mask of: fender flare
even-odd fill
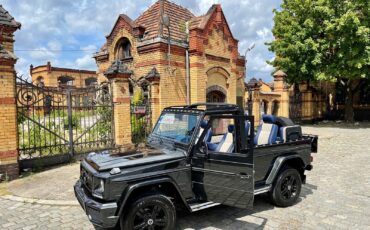
[[[126,204],[128,199],[131,195],[136,189],[141,188],[147,186],[156,185],[164,183],[170,183],[176,190],[181,198],[182,201],[186,207],[190,210],[191,210],[185,199],[182,195],[179,188],[176,183],[174,183],[172,179],[168,177],[161,177],[163,178],[158,178],[152,179],[145,181],[143,181],[129,185],[128,188],[125,189],[124,196],[120,205],[119,210],[117,215],[120,217]]]
[[[298,155],[291,155],[287,156],[281,156],[277,158],[276,159],[272,168],[269,174],[269,175],[266,180],[266,184],[272,184],[278,174],[279,171],[283,165],[287,160],[295,159],[299,159],[300,160],[304,163],[303,159]]]

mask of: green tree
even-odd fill
[[[302,81],[316,81],[321,80],[336,81],[345,88],[346,95],[345,104],[345,119],[348,121],[354,121],[353,102],[353,95],[360,88],[363,83],[369,82],[370,64],[370,36],[369,19],[370,0],[365,0],[283,0],[280,10],[274,10],[274,22],[273,33],[276,39],[268,44],[269,50],[275,52],[276,58],[270,62],[275,68],[280,69],[288,73],[288,81],[291,83],[298,83]]]
[[[138,86],[134,92],[133,98],[132,100],[132,104],[135,105],[139,105],[143,104],[144,100],[144,97],[143,90],[140,88]]]

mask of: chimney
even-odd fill
[[[31,77],[32,75],[33,65],[31,63],[30,67],[30,71],[29,69],[30,72]]]
[[[47,71],[50,72],[51,72],[51,64],[49,60],[47,63]]]

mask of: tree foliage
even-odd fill
[[[139,105],[143,104],[144,100],[144,97],[143,90],[140,88],[138,86],[134,92],[133,98],[132,100],[132,104],[135,105]]]
[[[276,58],[270,63],[276,68],[288,72],[288,82],[299,82],[303,80],[334,80],[343,79],[347,81],[364,78],[369,78],[370,66],[370,30],[369,25],[370,17],[369,13],[370,5],[370,0],[345,0],[341,1],[333,0],[284,0],[280,10],[275,10],[273,33],[276,39],[268,44],[270,51],[275,52]]]

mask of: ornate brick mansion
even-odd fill
[[[119,16],[110,33],[106,38],[106,42],[99,52],[94,55],[98,66],[98,79],[102,81],[106,80],[106,75],[115,69],[120,71],[131,79],[129,88],[131,94],[136,90],[140,88],[147,92],[151,105],[152,119],[156,120],[161,110],[167,106],[201,102],[222,102],[235,103],[244,106],[244,72],[245,58],[238,53],[238,41],[231,32],[220,4],[213,5],[204,16],[196,16],[189,10],[167,0],[159,1],[155,3],[138,17],[134,20],[123,14]]]

